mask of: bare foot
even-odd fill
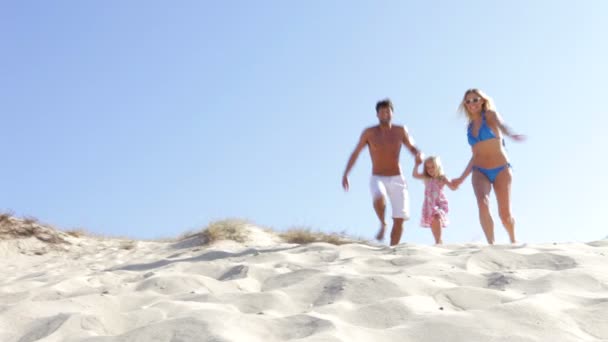
[[[378,241],[382,241],[384,238],[386,224],[384,223],[382,223],[379,232],[377,233],[376,238]]]

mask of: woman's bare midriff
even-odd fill
[[[472,149],[473,153],[473,165],[478,167],[490,169],[502,166],[508,163],[508,159],[502,143],[502,139],[491,139],[489,140],[481,141],[474,145]]]

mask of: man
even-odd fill
[[[422,162],[422,153],[414,146],[414,142],[405,127],[392,124],[393,106],[390,99],[380,100],[376,105],[376,111],[379,121],[379,125],[367,128],[363,132],[357,145],[349,158],[342,180],[342,184],[346,192],[349,188],[348,174],[355,163],[361,151],[367,145],[369,149],[372,163],[372,174],[370,184],[373,200],[373,205],[377,216],[380,221],[380,229],[376,237],[377,240],[383,240],[386,226],[385,213],[387,198],[389,199],[392,207],[393,226],[391,231],[390,246],[398,245],[402,234],[404,221],[409,220],[409,199],[406,185],[399,162],[399,157],[402,144],[404,144],[417,161]]]

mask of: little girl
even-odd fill
[[[418,168],[421,162],[416,162],[413,171],[413,177],[424,181],[425,185],[425,196],[422,210],[421,227],[430,227],[436,243],[438,245],[442,244],[441,233],[441,228],[447,226],[448,222],[447,216],[448,210],[448,200],[443,192],[443,188],[446,184],[452,190],[456,190],[457,187],[444,175],[439,157],[435,156],[430,156],[424,160],[424,168],[423,173],[419,173]]]

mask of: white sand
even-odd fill
[[[196,240],[178,243],[137,241],[131,244],[122,240],[63,236],[70,243],[53,246],[33,238],[0,241],[0,342],[56,341],[172,341],[401,341],[608,341],[608,239],[591,243],[541,244],[519,247],[464,244],[439,247],[404,244],[394,248],[356,244],[338,246],[321,243],[300,246],[279,243],[270,233],[255,230],[253,241],[243,244],[227,241],[196,248]]]

